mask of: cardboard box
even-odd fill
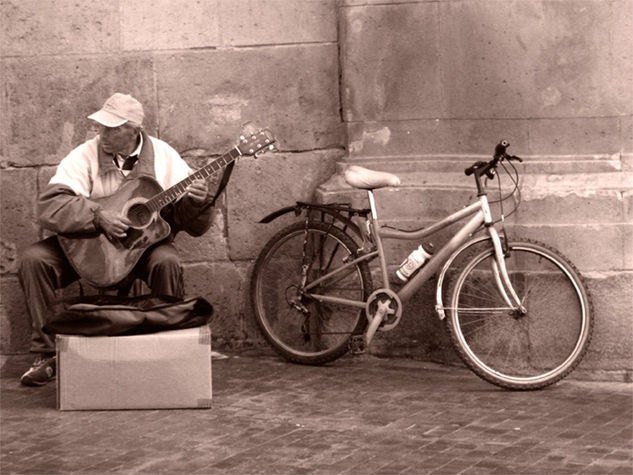
[[[142,409],[180,408],[208,408],[211,404],[212,392],[211,369],[211,333],[208,325],[203,327],[131,336],[105,337],[92,337],[57,335],[57,405],[59,410]]]

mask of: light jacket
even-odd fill
[[[125,181],[144,175],[154,178],[163,189],[167,189],[186,178],[193,171],[174,149],[165,142],[143,133],[143,143],[139,159],[131,173],[125,176],[114,163],[113,156],[104,152],[99,145],[99,136],[87,141],[70,152],[59,164],[55,174],[39,197],[38,204],[39,221],[43,227],[56,233],[95,232],[94,214],[100,205],[93,200],[114,194]],[[210,228],[214,208],[208,205],[213,196],[209,193],[205,202],[198,204],[186,195],[162,210],[161,215],[172,227],[171,239],[178,232],[182,230],[193,236],[200,236]]]

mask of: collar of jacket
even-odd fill
[[[147,175],[153,177],[155,176],[154,159],[154,151],[152,143],[146,132],[142,130],[141,132],[143,141],[141,150],[139,154],[139,159],[131,173],[125,178],[131,178],[140,175]],[[115,165],[113,154],[109,154],[102,150],[100,144],[97,144],[98,150],[99,174],[104,174],[112,172],[118,172],[119,168]]]

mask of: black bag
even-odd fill
[[[93,295],[76,297],[54,301],[48,308],[47,322],[44,328],[45,333],[93,336],[107,336],[141,334],[203,326],[208,324],[213,311],[212,305],[202,297],[184,299],[168,296],[158,296],[144,295],[133,297],[124,297],[112,295]]]

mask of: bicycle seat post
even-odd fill
[[[368,196],[371,212],[370,226],[374,241],[379,254],[379,259],[383,283],[382,284],[385,289],[390,289],[390,286],[386,260],[381,239],[379,233],[379,225],[377,209],[375,198],[373,191],[373,189],[366,189]]]
[[[377,210],[374,193],[373,194],[373,189],[369,189],[365,190],[367,191],[370,207],[373,220],[377,221],[378,219]]]

